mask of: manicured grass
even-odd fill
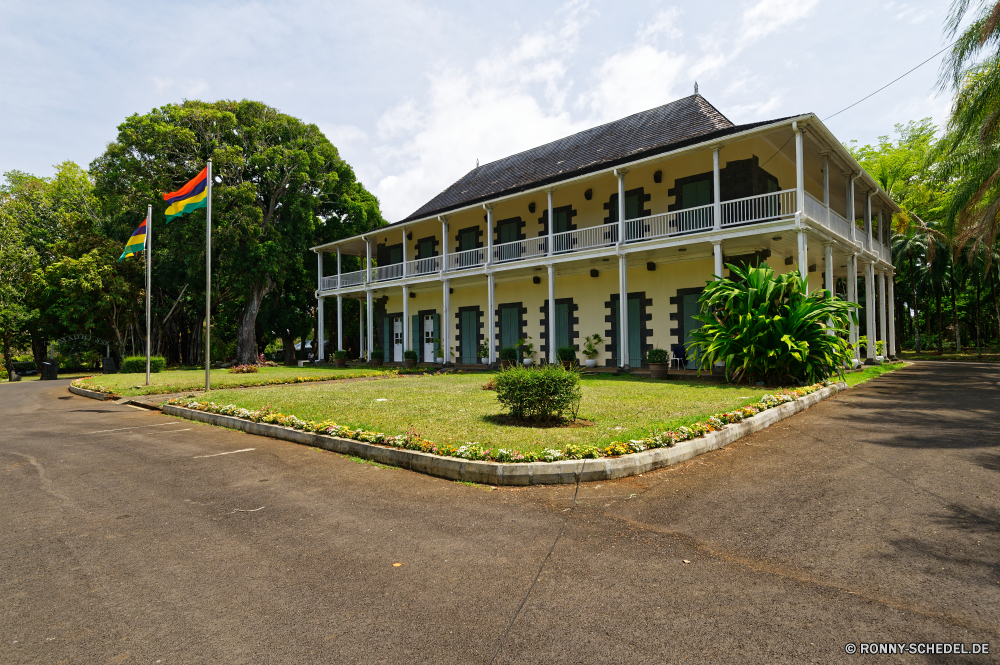
[[[281,413],[315,421],[331,420],[342,425],[396,435],[412,431],[435,443],[457,445],[474,441],[486,446],[524,450],[563,449],[567,444],[604,446],[616,441],[643,438],[652,431],[680,427],[759,401],[764,394],[773,393],[774,389],[742,387],[703,382],[660,381],[613,375],[586,376],[581,379],[583,395],[579,418],[593,422],[593,426],[552,428],[500,425],[489,418],[502,412],[494,391],[481,390],[489,374],[407,377],[384,381],[302,386],[293,391],[272,387],[243,391],[213,391],[207,398],[219,405],[233,404],[246,409],[268,408]],[[885,366],[847,375],[853,385],[890,370]]]
[[[893,363],[891,364],[877,365],[864,367],[861,372],[854,372],[845,374],[845,381],[849,387],[853,387],[889,372],[900,369],[908,365],[910,363]]]
[[[97,375],[79,382],[80,387],[123,396],[133,396],[174,393],[204,389],[205,378],[203,369],[197,370],[168,370],[150,375],[150,387],[145,387],[145,373],[130,374]],[[225,369],[211,370],[211,385],[212,389],[294,383],[324,380],[386,375],[391,372],[363,368],[299,367],[262,367],[258,373],[246,374],[234,374]]]
[[[950,361],[953,362],[981,362],[1000,363],[1000,355],[995,348],[984,349],[984,354],[978,355],[974,346],[957,353],[953,350],[945,350],[942,354],[938,354],[936,350],[923,350],[918,354],[913,351],[901,351],[899,357],[904,360]]]

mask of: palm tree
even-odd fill
[[[907,220],[902,231],[894,233],[891,244],[894,265],[902,267],[908,262],[908,272],[910,291],[909,305],[908,309],[912,311],[912,326],[914,333],[915,352],[920,352],[920,345],[919,320],[920,322],[918,283],[921,287],[926,277],[929,246],[933,246],[933,232],[925,223],[915,224]]]

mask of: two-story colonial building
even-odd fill
[[[736,126],[698,93],[476,168],[406,218],[376,231],[313,248],[319,255],[320,322],[325,298],[337,298],[337,348],[342,348],[342,299],[362,299],[362,349],[384,348],[388,360],[401,360],[404,349],[415,349],[423,362],[478,363],[477,349],[485,343],[492,364],[502,348],[530,336],[539,352],[535,359],[554,362],[557,347],[581,347],[582,338],[596,332],[606,340],[597,364],[625,369],[641,366],[650,347],[679,349],[695,326],[699,294],[712,276],[729,275],[723,264],[768,264],[778,272],[800,270],[812,289],[844,284],[843,296],[857,302],[858,274],[864,275],[868,339],[883,339],[894,350],[891,256],[888,245],[891,214],[900,210],[813,113]],[[363,270],[341,274],[341,255],[364,256]],[[337,275],[323,275],[323,253],[337,253]],[[875,343],[867,345],[870,361],[874,359]],[[434,340],[440,338],[443,350],[436,353]]]

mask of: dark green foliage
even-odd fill
[[[830,298],[827,290],[817,290],[808,295],[803,294],[804,282],[796,271],[777,276],[769,266],[742,269],[729,264],[731,278],[708,283],[701,297],[701,314],[696,318],[704,324],[691,334],[690,356],[698,357],[699,369],[710,370],[718,362],[725,362],[728,377],[736,383],[782,385],[790,382],[804,384],[822,381],[839,372],[850,357],[849,347],[845,339],[851,315],[849,302]]]
[[[132,356],[124,359],[122,363],[121,373],[145,373],[146,365],[146,360],[145,356]],[[161,372],[166,366],[165,358],[158,356],[150,356],[150,373],[156,373]]]
[[[413,350],[405,350],[403,353],[403,358],[406,360],[415,360],[413,361],[419,360],[419,355],[417,351]]]
[[[557,356],[560,361],[567,362],[572,362],[576,360],[576,350],[572,347],[559,347],[557,350]]]
[[[348,352],[345,350],[335,350],[332,355],[333,359],[346,359],[348,356]]]
[[[494,380],[498,399],[502,406],[506,408],[514,418],[542,422],[549,422],[556,418],[561,418],[568,410],[575,421],[582,393],[578,373],[565,370],[558,366],[530,367],[515,365],[498,373]]]
[[[380,360],[384,361],[386,356],[385,351],[380,348],[375,348],[371,353],[371,360]]]
[[[669,363],[669,353],[665,349],[654,348],[647,351],[647,363],[660,364]]]
[[[517,362],[517,350],[513,347],[503,347],[500,351],[500,360],[504,361]]]

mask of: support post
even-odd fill
[[[830,191],[829,168],[829,154],[823,151],[822,155],[823,167],[822,165],[823,174],[823,203],[825,207],[826,217],[826,225],[829,229],[831,227],[830,204]]]
[[[723,241],[719,240],[712,241],[713,246],[714,266],[714,270],[715,280],[718,281],[723,278],[723,254],[721,245]]]
[[[324,305],[324,298],[321,296],[317,296],[317,339],[316,360],[321,360],[325,359],[325,328]]]
[[[857,254],[853,253],[848,257],[847,278],[847,291],[849,303],[857,303]],[[860,361],[857,345],[858,337],[858,325],[856,321],[857,307],[851,307],[851,312],[855,315],[851,317],[849,333],[849,341],[853,349],[853,357],[855,361]]]
[[[866,310],[866,321],[868,342],[866,346],[866,359],[865,364],[875,364],[875,342],[876,338],[875,319],[875,303],[874,264],[869,261],[865,267],[865,276],[866,298],[865,304]]]
[[[318,291],[323,291],[323,256],[322,252],[317,250],[316,252],[317,258],[318,275],[317,286]]]
[[[491,368],[497,362],[496,338],[496,329],[497,325],[496,314],[495,291],[495,273],[489,272],[487,276],[488,282],[488,305],[487,322],[489,350],[489,360]]]
[[[151,261],[152,255],[152,207],[150,203],[147,207],[146,230],[145,248],[146,260],[146,303],[146,370],[145,385],[150,386],[151,342],[151,273],[152,265]]]
[[[402,287],[403,297],[403,346],[404,352],[412,349],[412,325],[410,319],[409,308],[410,288],[407,284]]]
[[[439,220],[441,221],[442,235],[441,245],[442,249],[441,253],[442,257],[441,270],[443,274],[448,271],[448,249],[449,245],[447,216],[439,216]]]
[[[366,322],[365,301],[359,299],[359,329],[360,333],[359,338],[359,357],[363,360],[367,358],[366,347],[365,320]]]
[[[441,349],[444,365],[449,365],[451,357],[451,342],[452,336],[451,332],[450,301],[450,280],[442,280],[443,308],[443,315],[440,330],[441,336]]]
[[[337,350],[343,350],[343,338],[342,334],[343,330],[343,319],[342,296],[338,295],[337,298]],[[337,288],[339,289],[341,285],[340,280],[340,276],[342,271],[341,264],[341,250],[339,246],[337,248]]]
[[[484,209],[486,210],[487,222],[487,251],[486,264],[490,266],[493,262],[493,243],[494,235],[493,204],[483,204]]]
[[[619,323],[619,367],[624,370],[629,369],[629,356],[628,339],[629,335],[628,324],[627,277],[627,256],[622,253],[619,257],[619,286],[620,290],[619,297],[619,314],[620,318]]]
[[[885,282],[886,272],[880,269],[877,274],[878,284],[879,314],[879,340],[883,342],[885,349],[882,357],[887,358],[889,354],[888,343],[886,339],[887,329],[887,323],[886,318],[887,314],[886,305],[886,286]]]
[[[365,241],[366,245],[365,275],[365,281],[367,285],[372,282],[373,273],[372,266],[372,261],[371,240],[367,237],[362,237]]]
[[[556,344],[556,309],[554,284],[555,270],[554,265],[550,263],[547,267],[548,275],[548,326],[547,335],[548,337],[549,363],[554,365],[557,361]],[[550,195],[550,211],[551,209],[551,193]],[[551,217],[550,219],[550,231],[551,229]],[[550,234],[550,243],[551,241],[551,232]]]
[[[793,122],[793,131],[795,138],[795,157],[796,179],[796,203],[797,219],[799,221],[804,210],[805,195],[804,188],[804,156],[803,133],[798,126],[797,122]]]
[[[873,192],[871,190],[866,193],[865,206],[865,219],[866,231],[868,239],[868,250],[874,253],[875,249],[873,241],[874,239],[872,224],[871,205],[871,201]]]
[[[833,257],[833,244],[828,242],[824,244],[824,275],[825,287],[829,294],[827,297],[832,300],[836,297],[835,292]],[[827,323],[828,328],[827,333],[833,335],[832,320],[828,320]]]
[[[212,160],[208,159],[207,163],[206,232],[206,302],[205,325],[205,373],[206,391],[210,391],[210,340],[211,318],[211,226],[212,192],[213,177],[212,172]]]
[[[721,198],[720,175],[720,147],[713,148],[713,224],[715,232],[721,231],[722,222],[721,215]],[[721,269],[717,273],[721,278]]]
[[[405,279],[407,275],[407,263],[408,259],[407,244],[407,232],[405,226],[402,229],[402,277]]]
[[[374,348],[374,319],[373,292],[369,287],[366,291],[367,344],[368,359],[371,360],[371,355]]]
[[[554,253],[554,229],[553,206],[553,190],[547,190],[547,210],[548,222],[547,226],[548,234],[547,240],[548,242],[547,251],[547,255],[552,256]]]
[[[798,247],[798,260],[800,276],[805,283],[804,286],[805,293],[809,292],[808,277],[808,238],[805,228],[800,228],[797,233]]]
[[[849,223],[852,242],[856,242],[855,207],[854,194],[854,179],[852,174],[846,174],[845,178],[846,182],[846,204],[845,217]]]
[[[624,243],[625,239],[625,198],[624,177],[627,171],[623,169],[615,169],[613,173],[617,176],[618,182],[618,245]]]

